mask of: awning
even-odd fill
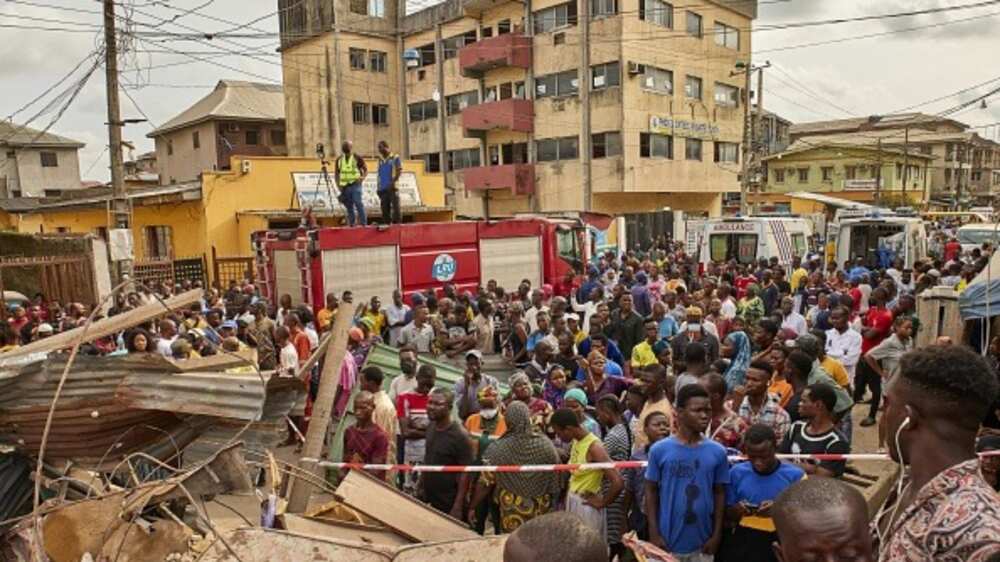
[[[961,316],[964,320],[990,317],[1000,315],[1000,252],[994,252],[988,266],[978,275],[973,280],[961,294],[959,300]]]

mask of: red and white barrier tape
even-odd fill
[[[307,462],[314,462],[317,466],[331,468],[342,468],[371,471],[426,472],[444,473],[521,472],[559,472],[583,470],[625,469],[646,468],[647,461],[622,461],[603,463],[541,465],[424,465],[396,464],[366,464],[323,461],[312,458],[302,458]],[[870,461],[890,461],[888,454],[778,454],[778,458],[784,460],[847,461],[855,460]],[[731,461],[740,461],[747,460],[745,456],[735,455],[727,457]],[[979,453],[980,456],[1000,456],[1000,451],[990,451],[985,453]]]

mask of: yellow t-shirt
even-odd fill
[[[603,471],[595,468],[590,470],[578,470],[572,473],[569,482],[569,491],[579,495],[596,494],[600,493],[603,476]],[[569,464],[587,464],[587,453],[591,445],[599,439],[591,433],[587,432],[583,439],[572,441]]]
[[[644,341],[633,347],[631,362],[632,367],[644,367],[655,364],[658,362],[655,354],[652,349],[651,345],[646,341]]]
[[[821,363],[821,367],[840,385],[846,389],[850,383],[848,374],[843,364],[836,359],[827,355]]]
[[[336,313],[336,309],[331,310],[324,307],[316,314],[317,331],[324,331],[330,327]]]
[[[364,314],[364,318],[365,318],[371,321],[373,325],[372,333],[376,335],[381,334],[383,327],[385,323],[385,314],[381,311],[374,313],[369,311]]]
[[[808,276],[808,272],[803,268],[800,267],[792,272],[789,281],[789,285],[793,294],[797,290],[803,280]]]

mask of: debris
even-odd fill
[[[478,536],[461,522],[435,510],[362,471],[351,470],[337,488],[337,496],[351,507],[375,519],[395,531],[416,541],[434,541],[453,540],[459,538],[474,538]]]

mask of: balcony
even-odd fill
[[[534,112],[533,111],[533,100],[511,98],[499,101],[485,103],[467,107],[461,112],[462,124],[466,137],[484,137],[487,131],[497,129],[504,129],[517,132],[529,133],[533,131]]]
[[[532,38],[518,33],[508,33],[484,39],[463,47],[459,51],[459,61],[460,71],[463,76],[471,78],[481,78],[486,71],[496,68],[507,67],[514,67],[526,69],[530,68],[532,61]]]
[[[534,164],[509,164],[504,165],[474,167],[463,170],[464,185],[467,191],[477,191],[499,189],[510,189],[513,195],[524,195],[533,194],[535,185]]]

